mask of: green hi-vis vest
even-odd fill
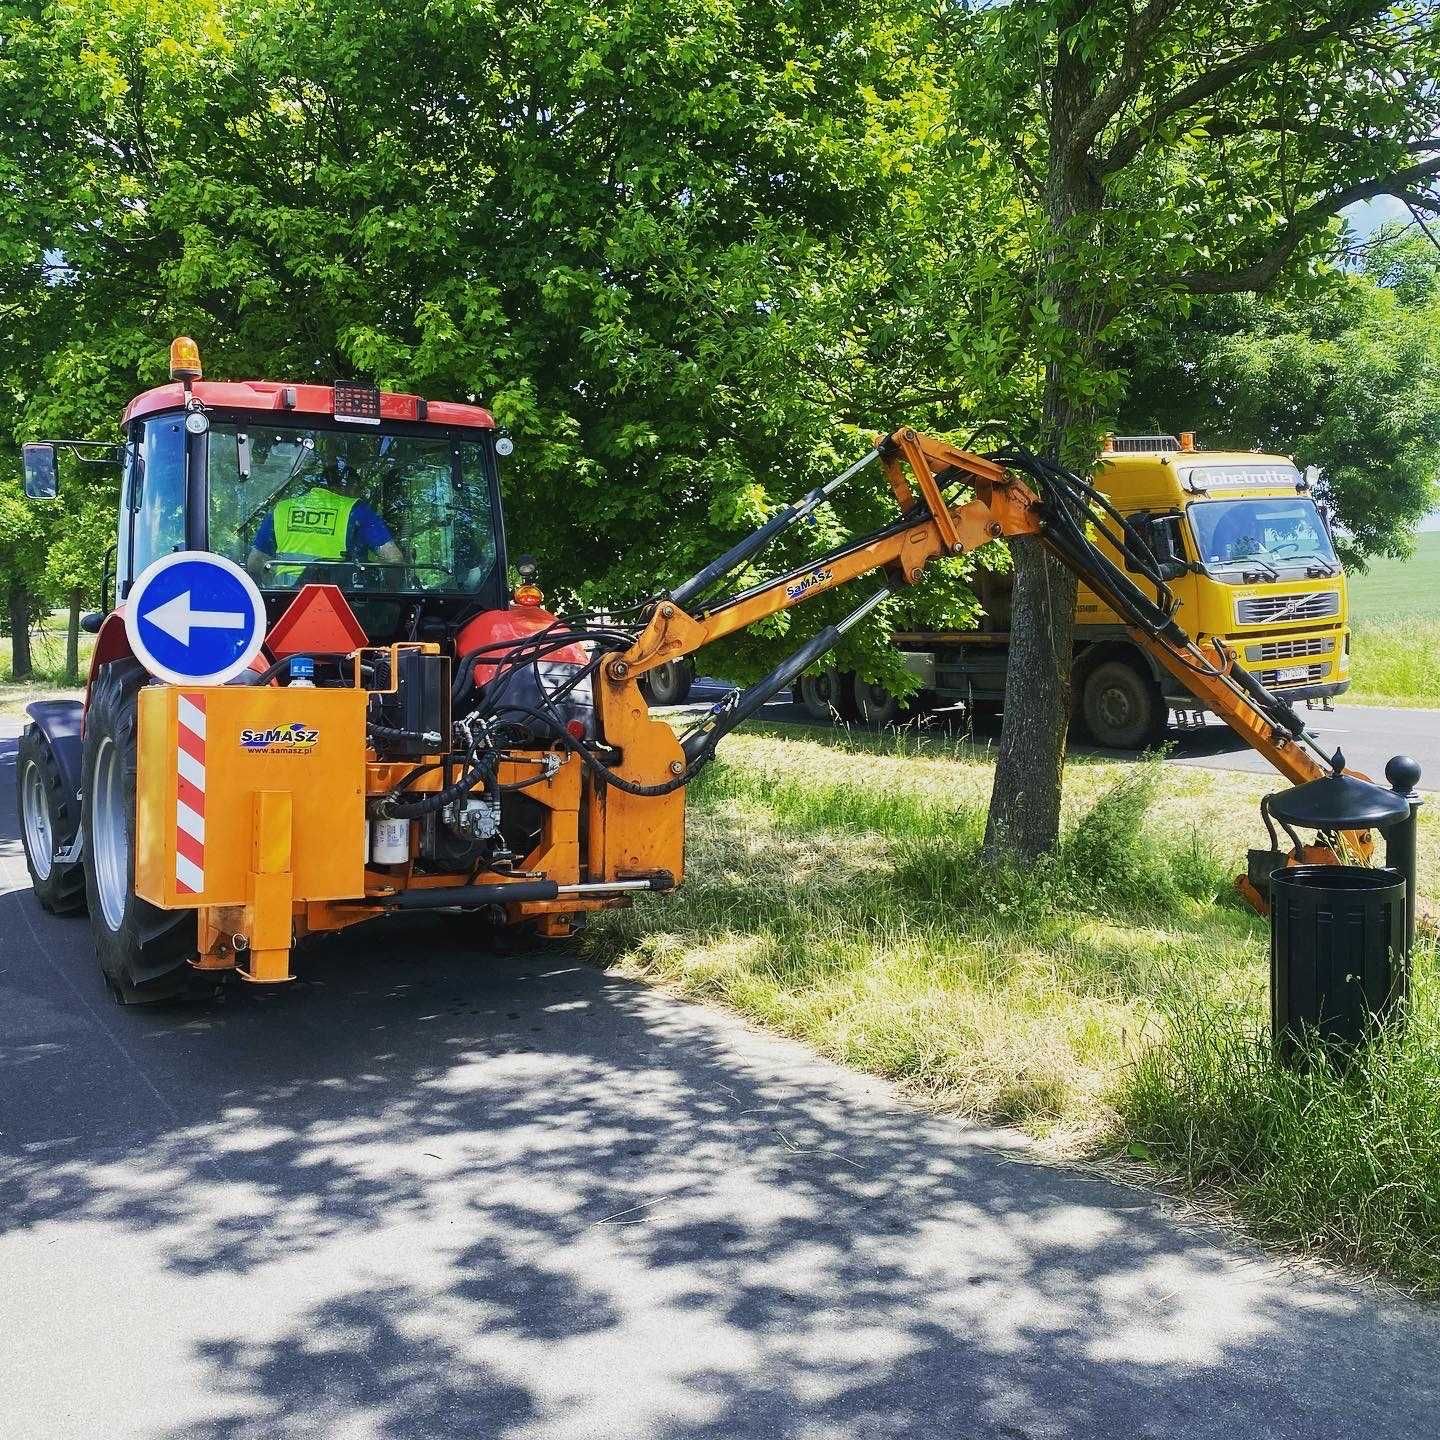
[[[340,560],[345,559],[350,518],[357,501],[354,497],[340,495],[322,486],[317,486],[301,495],[281,502],[274,511],[276,561]]]

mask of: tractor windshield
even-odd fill
[[[430,434],[396,434],[282,426],[267,418],[251,424],[216,423],[209,438],[209,547],[247,567],[263,590],[292,589],[311,581],[332,582],[349,591],[477,594],[492,577],[497,557],[496,526],[483,443]]]

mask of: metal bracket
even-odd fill
[[[61,849],[55,851],[52,857],[52,863],[61,864],[71,864],[80,860],[83,852],[84,831],[83,824],[77,827],[76,833],[69,845]]]

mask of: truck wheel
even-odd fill
[[[17,748],[17,808],[22,841],[34,892],[42,907],[57,915],[73,914],[85,908],[84,870],[81,861],[62,862],[55,859],[55,852],[70,847],[80,824],[80,802],[65,783],[50,744],[37,725],[31,724],[23,732]]]
[[[1091,739],[1099,746],[1120,749],[1135,749],[1159,741],[1163,736],[1167,713],[1159,687],[1151,677],[1139,673],[1133,665],[1120,660],[1108,660],[1096,665],[1084,679],[1081,710],[1084,725]]]
[[[687,660],[681,659],[660,665],[642,675],[639,682],[650,704],[664,706],[684,703],[688,698],[694,677],[693,667]]]
[[[976,731],[988,732],[998,730],[1001,720],[1003,709],[1002,702],[991,699],[972,699],[967,702],[967,716],[972,733]]]
[[[828,666],[824,671],[803,675],[796,687],[796,695],[802,707],[811,719],[822,723],[831,721],[837,717],[844,720],[855,719],[852,676]]]
[[[197,931],[194,910],[164,911],[134,894],[137,697],[148,676],[134,660],[122,660],[103,667],[93,686],[86,718],[82,766],[85,885],[99,967],[122,1003],[151,1003],[183,995],[191,989],[193,972],[188,963],[196,955]]]
[[[852,692],[855,714],[861,723],[871,727],[880,728],[901,723],[913,713],[918,696],[913,696],[907,701],[902,701],[891,695],[884,686],[862,680],[857,674],[852,680]]]

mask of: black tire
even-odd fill
[[[684,658],[662,664],[642,675],[639,682],[649,704],[662,706],[682,704],[688,699],[694,678],[693,664]]]
[[[831,666],[821,672],[804,674],[794,687],[794,696],[809,718],[819,723],[828,723],[838,718],[844,721],[854,721],[857,717],[854,704],[854,678],[852,672],[840,672]]]
[[[37,725],[31,724],[22,732],[17,749],[17,813],[24,852],[34,892],[43,908],[59,916],[83,912],[86,901],[83,865],[79,859],[65,864],[54,859],[55,852],[70,847],[80,824],[80,801],[65,782],[51,746]]]
[[[127,1004],[156,1003],[191,993],[195,973],[188,963],[197,951],[197,924],[194,910],[163,911],[134,893],[137,695],[148,679],[139,663],[126,659],[104,666],[94,682],[86,718],[82,770],[85,885],[99,967],[117,998]],[[112,882],[103,882],[97,860],[97,849]],[[106,804],[114,804],[118,820],[99,813]],[[123,875],[123,887],[113,883]]]
[[[1163,736],[1168,713],[1159,686],[1152,677],[1123,660],[1106,660],[1096,665],[1085,677],[1082,690],[1081,713],[1085,730],[1098,746],[1119,749],[1136,749],[1158,742]]]
[[[966,708],[967,718],[972,732],[999,732],[1003,710],[1003,702],[991,699],[972,699],[967,702]]]
[[[850,687],[854,714],[860,723],[875,728],[903,724],[918,713],[920,706],[920,696],[918,692],[903,700],[897,699],[882,685],[865,681],[858,674],[851,677]]]

